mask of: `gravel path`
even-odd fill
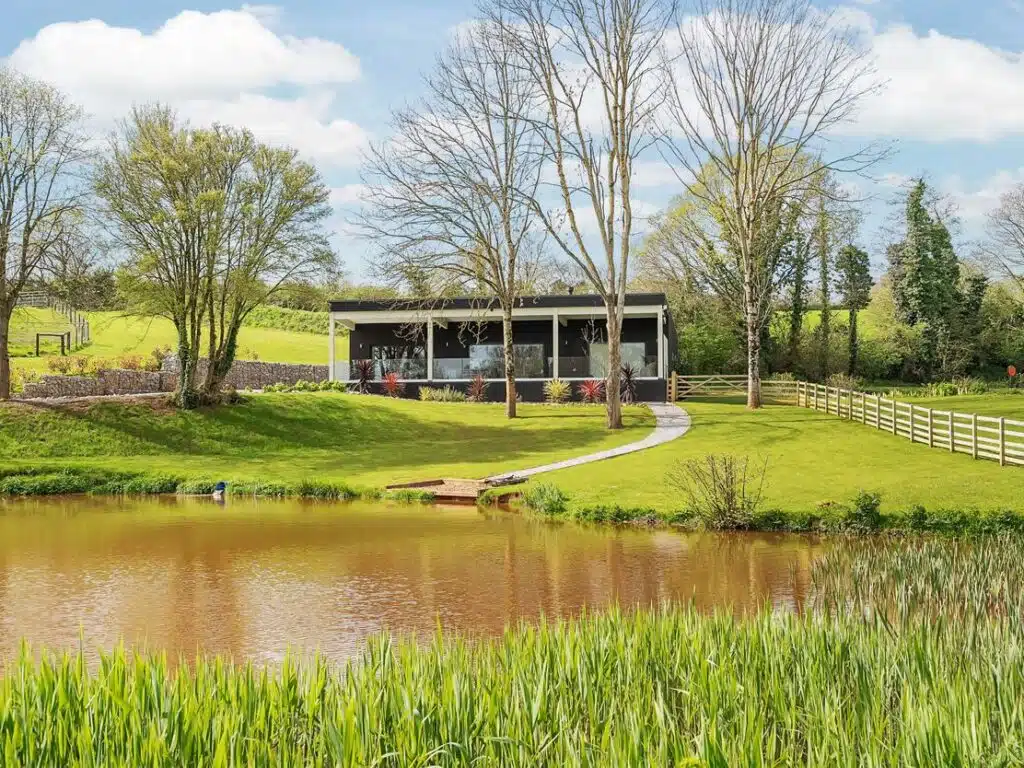
[[[486,481],[495,483],[510,482],[525,479],[535,475],[624,455],[643,450],[671,441],[683,436],[691,427],[690,415],[684,410],[676,405],[668,403],[647,403],[648,406],[655,415],[656,425],[652,433],[642,440],[599,452],[545,465],[489,477]]]

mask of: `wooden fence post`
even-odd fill
[[[895,399],[891,400],[891,412],[892,418],[891,429],[893,436],[898,434],[896,419],[896,402]]]
[[[951,409],[948,413],[949,452],[955,452],[954,423],[954,413]]]
[[[867,419],[866,400],[867,396],[865,393],[861,393],[861,406],[862,410],[861,417],[862,424],[867,424]]]
[[[910,408],[909,418],[910,422],[910,438],[912,443],[915,442],[915,411],[913,406],[911,403]]]
[[[824,410],[826,414],[830,414],[829,401],[829,389],[826,384],[824,394]]]
[[[934,447],[934,432],[933,427],[934,423],[933,408],[928,408],[927,434],[928,444],[930,448]]]
[[[971,437],[972,459],[978,459],[978,437],[977,428],[978,418],[977,413],[972,413]]]
[[[999,460],[1000,466],[1005,466],[1006,461],[1005,442],[1005,417],[999,417],[998,427],[999,441]]]

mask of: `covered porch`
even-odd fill
[[[476,375],[495,383],[505,381],[502,312],[495,304],[477,299],[453,299],[435,302],[332,302],[329,333],[329,354],[332,379],[343,381],[358,380],[359,361],[370,361],[373,380],[380,381],[387,373],[396,373],[407,385],[467,385]],[[552,296],[524,298],[513,312],[512,326],[517,380],[526,384],[554,379],[577,380],[607,377],[608,350],[605,311],[597,296]],[[670,351],[675,348],[674,333],[663,295],[655,294],[633,294],[625,309],[621,335],[623,364],[631,366],[638,380],[663,383],[671,366]],[[343,328],[349,335],[347,360],[336,355],[336,338]],[[537,387],[537,397],[527,396],[532,387],[522,387],[524,399],[542,399],[541,387]]]

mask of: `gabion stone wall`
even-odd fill
[[[171,392],[177,387],[178,367],[176,358],[166,358],[160,372],[115,369],[101,371],[94,377],[59,375],[44,375],[39,382],[27,383],[21,396],[25,399],[40,399],[110,395],[124,395]],[[236,361],[226,379],[225,386],[237,389],[260,389],[273,384],[291,385],[301,380],[320,382],[327,379],[329,370],[327,365],[288,364],[253,361]],[[207,362],[203,359],[198,367],[197,382],[205,376]]]

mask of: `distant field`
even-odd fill
[[[176,336],[173,324],[164,318],[128,316],[118,312],[87,312],[93,342],[75,353],[95,357],[115,358],[124,355],[149,355],[154,348],[176,345]],[[326,364],[328,355],[326,336],[316,334],[261,328],[244,327],[240,333],[239,358],[276,362]],[[64,319],[49,309],[18,309],[14,325],[16,338],[27,338],[43,327],[49,330],[69,327]],[[45,348],[43,357],[26,356],[35,351],[23,345],[12,350],[14,367],[38,370],[47,370],[47,352],[51,355],[59,353],[59,345],[52,344]],[[338,355],[347,355],[348,336],[338,336]]]

